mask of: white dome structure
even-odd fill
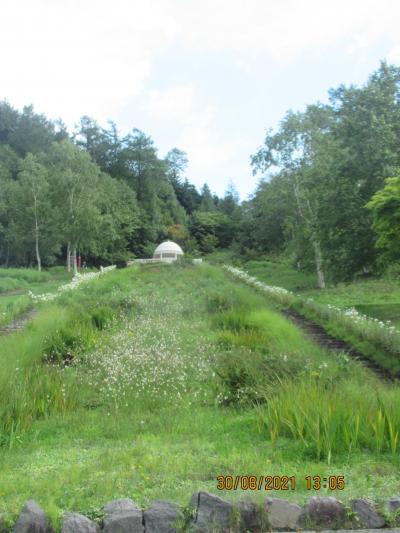
[[[182,249],[179,245],[174,242],[170,241],[166,241],[158,245],[153,254],[153,259],[154,259],[166,262],[172,262],[176,260],[180,257],[184,255],[184,253]]]

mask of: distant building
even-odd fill
[[[166,262],[171,262],[176,261],[179,257],[183,257],[184,253],[182,249],[179,245],[174,242],[170,241],[166,241],[157,246],[154,252],[153,257],[154,260],[158,260]]]

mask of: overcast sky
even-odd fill
[[[400,64],[400,0],[338,0],[329,3],[319,0],[0,0],[0,99],[6,99],[17,108],[32,103],[35,109],[53,119],[60,118],[71,128],[85,113],[105,125],[109,119],[115,121],[123,134],[136,126],[152,137],[162,158],[174,145],[187,152],[189,159],[188,178],[199,187],[207,180],[213,191],[222,195],[231,179],[243,198],[254,191],[257,181],[251,172],[249,157],[262,143],[266,128],[275,127],[288,109],[302,110],[307,103],[327,100],[327,90],[341,83],[363,84],[382,58]]]

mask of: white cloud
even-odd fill
[[[357,47],[361,41],[367,44],[383,38],[398,39],[398,20],[400,13],[400,3],[396,0],[337,0],[333,5],[319,0],[246,0],[202,0],[202,2],[178,2],[181,11],[180,18],[185,22],[180,25],[181,38],[189,45],[198,50],[231,50],[241,54],[247,54],[252,51],[266,54],[278,61],[286,61],[291,60],[310,49],[322,49],[342,39],[352,42]]]
[[[347,50],[351,53],[380,39],[393,40],[393,46],[398,43],[398,22],[400,15],[400,2],[393,0],[337,0],[334,5],[316,0],[194,0],[115,0],[111,3],[107,0],[2,0],[0,7],[2,26],[0,37],[0,98],[6,98],[19,107],[32,101],[38,109],[54,117],[61,115],[69,124],[83,114],[93,115],[101,120],[110,118],[144,91],[155,61],[161,52],[172,42],[184,48],[199,51],[233,51],[236,55],[236,65],[248,73],[258,65],[257,56],[265,54],[279,62],[290,61],[310,49],[322,49],[344,37],[349,41]],[[186,99],[192,98],[189,93],[162,96],[171,100],[175,96],[184,98],[179,105],[183,110]],[[149,105],[163,105],[155,91]]]
[[[169,88],[163,91],[159,90],[151,90],[148,97],[142,108],[153,118],[160,120],[179,122],[183,124],[191,124],[198,117],[194,110],[194,91],[193,87],[183,86]]]
[[[188,172],[197,185],[201,185],[209,179],[210,173],[214,175],[216,169],[221,169],[227,165],[237,151],[237,141],[225,135],[217,126],[218,110],[213,106],[202,106],[194,86],[176,86],[162,90],[152,90],[142,108],[154,119],[159,123],[165,122],[172,124],[180,130],[175,144],[187,153],[189,158],[189,165]]]
[[[212,90],[199,94],[196,73],[188,78],[183,71],[181,80],[165,89],[153,73],[159,61],[176,61],[171,51],[181,49],[190,54],[214,53],[216,58],[230,58],[242,75],[249,76],[258,69],[264,69],[264,59],[273,59],[279,64],[292,64],[312,51],[323,54],[328,47],[335,47],[354,56],[356,61],[361,53],[368,54],[372,47],[384,43],[389,51],[386,59],[400,63],[398,27],[400,4],[398,0],[338,0],[331,4],[317,0],[176,0],[0,0],[1,31],[0,36],[0,99],[6,98],[17,107],[30,103],[52,118],[61,117],[70,126],[85,113],[103,122],[122,114],[126,117],[124,126],[131,127],[132,113],[141,109],[148,117],[161,123],[175,125],[179,132],[174,138],[168,138],[169,146],[178,146],[187,151],[190,158],[190,176],[198,182],[218,173],[222,178],[235,177],[236,170],[244,175],[253,146],[246,146],[237,134],[225,128],[218,109],[212,100]],[[242,98],[253,98],[248,92]]]
[[[145,82],[150,73],[153,59],[156,53],[173,38],[177,31],[175,22],[158,3],[152,0],[145,2],[131,2],[127,0],[118,0],[112,3],[103,0],[79,2],[74,0],[40,0],[33,2],[17,0],[11,1],[5,0],[0,5],[2,28],[0,35],[0,98],[6,98],[19,107],[32,101],[37,108],[53,117],[61,116],[70,124],[83,114],[93,115],[101,120],[108,119],[114,112],[143,91]]]

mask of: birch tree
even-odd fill
[[[321,215],[327,189],[327,182],[331,180],[330,170],[330,160],[320,156],[325,152],[320,148],[327,143],[327,132],[332,121],[332,115],[330,109],[326,106],[318,105],[308,107],[305,113],[288,112],[277,133],[268,132],[264,145],[252,159],[253,170],[265,172],[272,168],[288,177],[293,197],[293,208],[297,210],[298,219],[303,227],[305,235],[313,251],[318,288],[326,288],[323,248],[323,226]]]
[[[21,239],[26,242],[26,246],[33,244],[35,260],[39,272],[42,268],[42,251],[47,246],[52,247],[49,237],[52,233],[52,228],[50,227],[51,211],[51,207],[49,201],[49,189],[48,174],[46,168],[39,162],[38,157],[29,152],[21,164],[21,169],[17,180],[9,182],[8,189],[9,214],[11,221],[9,229],[14,233],[14,241]],[[45,250],[45,254],[48,255],[48,250]]]
[[[96,199],[98,192],[97,187],[100,171],[97,165],[91,161],[89,154],[75,146],[69,141],[53,144],[48,157],[48,163],[53,184],[53,202],[57,207],[60,231],[67,250],[67,256],[66,261],[68,270],[73,269],[77,274],[77,251],[79,247],[83,250],[90,248],[90,244],[96,231],[96,226],[99,220],[99,211],[96,206]]]

